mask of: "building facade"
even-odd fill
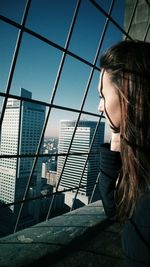
[[[78,125],[72,144],[70,152],[73,153],[81,153],[81,155],[69,155],[66,162],[66,163],[62,173],[62,169],[65,161],[65,156],[59,156],[57,170],[57,179],[59,180],[61,175],[60,186],[61,188],[66,189],[77,187],[78,187],[80,183],[83,188],[79,188],[78,195],[78,199],[85,204],[88,204],[90,198],[99,172],[99,166],[100,158],[99,154],[100,144],[104,142],[105,123],[101,122],[97,132],[94,139],[94,135],[97,123],[96,121],[90,121],[82,120]],[[67,153],[74,130],[75,126],[75,121],[64,120],[60,122],[60,129],[59,138],[58,153]],[[66,204],[71,206],[76,190],[72,189],[71,192],[66,194]],[[91,155],[87,156],[90,151]]]
[[[3,155],[13,155],[22,154],[26,155],[35,154],[36,152],[42,129],[45,117],[45,107],[36,103],[32,103],[27,100],[26,101],[22,101],[14,99],[8,99],[6,107],[2,126],[0,154]],[[30,157],[20,158],[13,157],[15,158],[0,158],[0,200],[6,203],[10,203],[22,200],[28,180],[31,171],[34,158]],[[41,160],[38,160],[33,175],[30,185],[29,196],[37,195],[40,193],[41,183]],[[24,210],[24,215],[26,216],[33,212],[33,205],[32,200]],[[22,88],[21,89],[21,96],[31,100],[32,97],[32,93]],[[11,206],[12,211],[17,214],[20,205]]]

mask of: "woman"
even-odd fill
[[[101,72],[99,86],[100,99],[99,111],[104,112],[112,131],[112,136],[110,146],[106,143],[101,149],[101,174],[99,186],[105,211],[110,220],[119,219],[125,223],[122,239],[123,249],[125,257],[125,266],[150,266],[150,44],[142,41],[129,41],[125,40],[115,45],[111,48],[101,57],[100,62]]]

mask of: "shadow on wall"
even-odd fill
[[[12,233],[13,233],[15,222],[16,217],[14,215],[12,211],[9,207],[3,207],[3,206],[5,203],[1,201],[0,202],[0,238],[8,235]]]

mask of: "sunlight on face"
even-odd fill
[[[120,126],[121,118],[121,113],[119,97],[117,91],[117,90],[114,85],[111,81],[108,73],[102,69],[100,76],[100,78],[98,88],[99,93],[101,98],[100,101],[98,108],[99,111],[104,113],[107,119],[109,124],[112,129],[121,127]]]

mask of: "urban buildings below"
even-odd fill
[[[58,153],[58,138],[54,138],[48,137],[44,139],[43,152],[45,155],[42,160],[42,187],[41,194],[42,196],[46,195],[50,195],[46,197],[41,199],[41,210],[40,215],[41,213],[41,218],[45,219],[47,215],[52,200],[52,196],[51,196],[55,191],[57,180],[57,154],[56,156],[54,155]],[[51,217],[58,215],[56,214],[61,214],[65,212],[66,212],[66,208],[64,204],[64,195],[63,193],[61,194],[56,194],[54,198],[53,197],[53,202],[51,212]]]
[[[43,157],[42,168],[42,177],[47,179],[47,182],[48,184],[54,186],[52,187],[56,187],[57,177],[57,156],[54,155],[58,153],[58,138],[52,138],[48,137],[44,139],[44,145],[43,152],[45,155],[44,159]],[[48,154],[49,156],[46,155]]]

